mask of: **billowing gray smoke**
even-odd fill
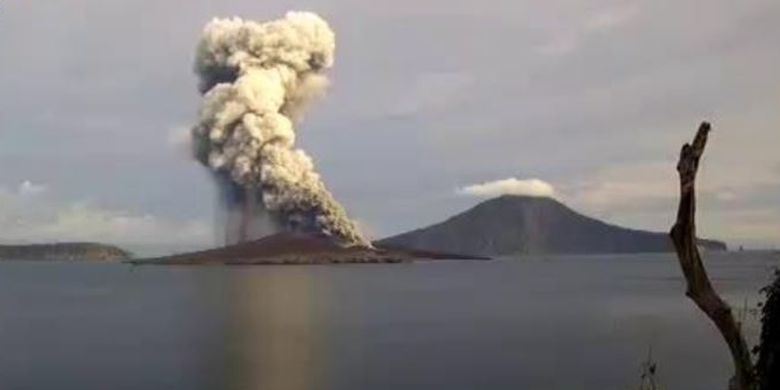
[[[369,245],[340,204],[336,201],[314,169],[313,160],[302,150],[295,147],[294,123],[309,102],[323,93],[328,83],[323,71],[332,66],[336,37],[325,21],[313,13],[289,11],[284,18],[266,23],[259,23],[238,19],[215,19],[206,26],[197,50],[195,70],[200,79],[199,89],[204,96],[198,122],[192,130],[196,158],[215,173],[228,209],[228,220],[238,225],[227,229],[237,230],[234,241],[240,241],[280,229],[323,232],[348,245]]]

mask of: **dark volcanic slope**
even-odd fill
[[[335,243],[327,237],[307,234],[280,233],[252,241],[214,249],[157,258],[132,260],[132,264],[178,264],[187,265],[210,264],[327,264],[346,263],[392,263],[410,261],[417,259],[485,259],[480,257],[457,255],[448,253],[391,249],[354,247],[343,247]]]
[[[628,229],[605,223],[578,213],[554,199],[522,196],[502,196],[484,202],[441,223],[381,240],[377,243],[384,246],[474,254],[490,256],[514,254],[584,254],[666,252],[674,250],[667,234]],[[725,243],[701,239],[701,245],[709,249],[726,250]]]
[[[76,260],[107,261],[124,260],[131,257],[130,253],[114,246],[95,243],[53,243],[51,244],[11,245],[0,245],[0,260],[4,259],[23,260]]]

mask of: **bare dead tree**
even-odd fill
[[[677,219],[670,232],[681,268],[687,282],[686,295],[713,321],[729,348],[735,368],[735,373],[730,382],[730,390],[754,390],[756,387],[750,354],[739,324],[735,319],[729,305],[720,297],[711,284],[697,247],[695,221],[695,181],[701,157],[704,151],[711,125],[703,121],[697,132],[692,144],[685,144],[682,148],[677,168],[680,180],[680,198]]]

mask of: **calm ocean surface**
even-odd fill
[[[633,256],[530,257],[481,262],[438,262],[386,265],[215,267],[136,267],[119,264],[0,262],[0,389],[293,389],[395,390],[400,389],[638,389],[641,367],[651,347],[661,386],[668,389],[724,389],[731,372],[728,352],[711,323],[683,296],[684,284],[673,255],[637,255]],[[711,277],[744,319],[749,339],[754,341],[759,324],[755,309],[760,288],[768,283],[772,268],[780,265],[778,254],[747,252],[706,256]]]

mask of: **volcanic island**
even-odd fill
[[[322,234],[291,232],[283,232],[261,238],[213,249],[153,258],[126,260],[127,263],[138,265],[205,265],[212,264],[235,265],[293,265],[316,264],[342,264],[401,263],[422,260],[489,260],[489,257],[409,249],[385,246],[345,246]]]

